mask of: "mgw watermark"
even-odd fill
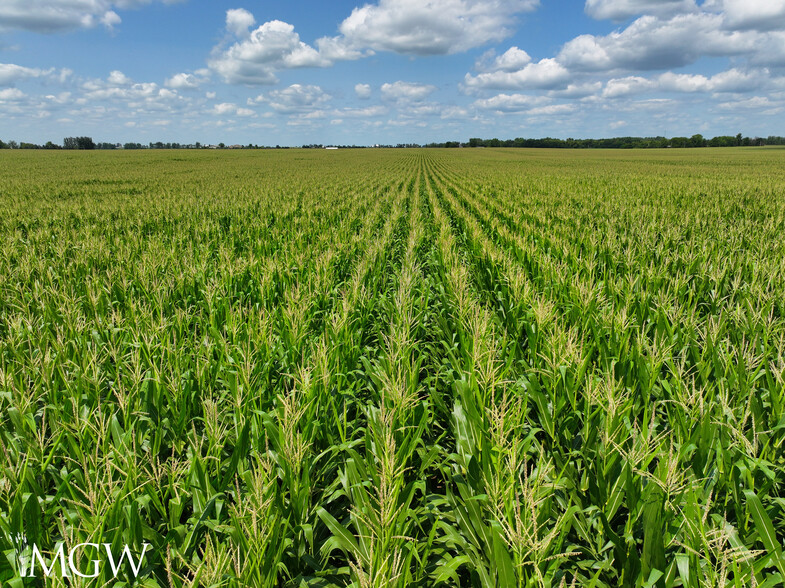
[[[112,577],[117,577],[126,558],[134,577],[137,577],[142,566],[149,544],[144,543],[141,555],[136,562],[128,545],[124,545],[118,559],[112,552],[110,544],[82,543],[74,546],[67,553],[63,544],[58,542],[54,556],[48,565],[36,544],[32,544],[32,552],[28,563],[25,557],[19,557],[21,577],[30,578],[53,575],[59,566],[59,577],[65,577],[76,576],[84,578],[96,578],[101,572],[102,563],[108,563],[112,573]],[[93,567],[85,573],[77,561],[83,559],[91,548],[96,552],[96,558],[89,560]],[[105,554],[100,550],[104,548]]]

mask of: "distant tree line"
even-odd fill
[[[63,141],[63,149],[80,150],[93,150],[96,146],[91,137],[66,137]]]
[[[550,137],[535,139],[520,138],[503,140],[496,138],[490,139],[470,138],[467,144],[453,141],[429,144],[425,147],[441,147],[445,148],[464,147],[503,147],[536,148],[591,149],[595,148],[614,149],[657,148],[686,148],[779,145],[785,144],[785,137],[771,136],[767,138],[757,138],[743,137],[740,133],[734,136],[718,136],[708,140],[700,134],[696,134],[689,137],[621,137],[598,139],[559,139]]]
[[[700,133],[689,137],[622,137],[598,139],[561,139],[548,137],[542,138],[489,139],[471,138],[466,143],[458,141],[435,142],[422,145],[415,143],[377,144],[373,147],[390,148],[417,148],[421,147],[450,148],[468,147],[472,148],[491,147],[584,149],[602,148],[609,149],[672,148],[723,147],[748,146],[785,145],[785,137],[775,136],[749,138],[740,133],[734,136],[718,136],[707,140]],[[174,142],[150,142],[146,144],[134,142],[120,143],[96,142],[90,137],[64,137],[62,146],[48,141],[44,146],[32,143],[0,140],[0,149],[67,149],[71,150],[156,149],[288,149],[289,147],[278,145],[273,146],[247,145],[226,145],[222,143],[211,145],[199,143],[185,144]],[[302,148],[320,149],[326,146],[321,144],[303,144]],[[363,148],[357,145],[334,145],[340,148]]]

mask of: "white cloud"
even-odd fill
[[[570,74],[564,66],[553,58],[545,58],[536,63],[530,63],[521,69],[514,71],[503,70],[481,73],[476,76],[466,75],[464,79],[464,86],[469,89],[482,88],[505,89],[552,88],[562,85],[569,80]]]
[[[379,0],[378,4],[367,4],[354,10],[341,24],[339,29],[351,46],[414,55],[433,55],[457,53],[495,41],[499,41],[510,35],[515,15],[535,9],[539,0],[432,0],[425,2],[418,0]]]
[[[559,62],[572,70],[589,71],[631,70],[636,71],[678,68],[692,63],[702,56],[736,56],[749,54],[760,48],[761,38],[755,33],[723,30],[723,15],[704,13],[678,15],[668,20],[661,20],[653,16],[644,16],[636,20],[625,29],[605,36],[582,35],[570,41],[563,46],[557,58]]]
[[[754,91],[768,84],[770,80],[769,70],[742,71],[735,68],[717,74],[709,78],[702,75],[678,74],[671,72],[667,72],[658,77],[658,83],[659,89],[668,91],[683,92],[741,93]]]
[[[316,46],[320,55],[328,64],[333,63],[338,61],[355,60],[367,55],[373,54],[373,51],[363,51],[354,47],[350,46],[346,39],[340,36],[335,37],[323,37],[316,40]]]
[[[97,100],[116,99],[136,100],[155,97],[158,96],[158,88],[157,84],[151,82],[139,83],[128,83],[123,86],[115,84],[110,81],[95,80],[90,80],[81,86],[85,91],[83,99]]]
[[[717,106],[724,110],[761,110],[766,109],[765,113],[774,114],[783,110],[783,103],[772,101],[769,97],[763,96],[757,96],[745,100],[721,103]]]
[[[0,31],[15,30],[24,30],[40,33],[53,33],[84,28],[91,28],[101,24],[110,29],[121,22],[120,17],[112,8],[123,9],[136,8],[150,3],[154,0],[1,0],[0,5]]]
[[[585,12],[590,16],[596,19],[609,19],[617,21],[625,20],[634,16],[646,14],[662,16],[692,11],[696,9],[695,0],[587,0],[585,6]]]
[[[65,99],[49,100],[51,105],[66,103],[75,107],[67,113],[76,118],[83,117],[92,121],[102,120],[153,117],[153,120],[171,119],[172,115],[193,112],[194,108],[193,99],[181,96],[176,89],[163,87],[153,82],[136,82],[116,69],[105,79],[90,79],[81,84],[79,93],[75,95],[64,94]]]
[[[315,49],[301,41],[293,26],[281,21],[276,20],[265,23],[246,35],[222,53],[210,60],[209,66],[222,75],[228,83],[271,84],[276,83],[275,70],[297,67],[314,67],[327,65]],[[227,26],[232,26],[230,17],[227,15]]]
[[[114,26],[118,25],[122,22],[120,16],[115,12],[111,10],[108,10],[101,16],[99,20],[101,24],[105,26],[107,29],[112,30]]]
[[[371,94],[371,87],[369,84],[365,84],[357,83],[354,88],[355,94],[361,99],[366,99],[370,98]]]
[[[460,119],[465,118],[469,115],[468,110],[462,107],[456,106],[446,106],[442,108],[440,115],[441,118],[446,120],[451,119]]]
[[[568,84],[567,87],[561,90],[553,90],[549,92],[549,95],[565,98],[582,98],[596,94],[602,89],[602,82],[597,81],[595,82],[588,82],[577,84]]]
[[[196,89],[208,81],[209,70],[199,70],[193,74],[187,73],[179,73],[166,80],[164,84],[165,85],[170,88],[177,89]]]
[[[549,101],[547,97],[521,94],[500,94],[490,98],[477,100],[473,103],[478,109],[502,112],[522,112],[531,110],[531,109]]]
[[[437,103],[428,103],[417,102],[413,103],[399,104],[399,110],[403,116],[417,117],[439,115],[442,110],[442,106]]]
[[[615,78],[608,81],[603,90],[602,94],[603,98],[616,98],[648,92],[668,92],[691,93],[703,92],[724,93],[741,93],[755,91],[769,84],[771,80],[768,70],[760,70],[744,71],[734,68],[709,77],[698,74],[682,74],[671,72],[666,72],[654,78],[650,79],[638,76],[630,76],[622,78]]]
[[[778,30],[785,29],[785,0],[714,0],[707,2],[708,6],[725,12],[725,28],[742,30],[753,29],[761,31]]]
[[[213,113],[219,115],[234,114],[238,108],[236,104],[230,103],[220,103],[213,106]]]
[[[645,111],[656,114],[667,113],[673,113],[680,103],[674,99],[656,98],[651,99],[623,101],[602,104],[603,108],[615,112],[631,112],[635,113]]]
[[[419,101],[424,99],[436,90],[435,86],[418,83],[399,81],[392,83],[386,83],[381,86],[382,97],[387,100],[404,101]]]
[[[131,84],[133,81],[120,71],[119,70],[115,70],[110,73],[107,79],[109,84],[118,86]]]
[[[253,101],[257,103],[267,103],[277,112],[285,114],[292,114],[296,113],[307,114],[321,109],[333,98],[318,86],[294,84],[286,88],[269,92],[266,96],[262,94]]]
[[[526,113],[529,115],[538,115],[547,116],[570,113],[577,110],[577,106],[574,104],[556,104],[533,108]]]
[[[642,93],[657,87],[654,81],[638,76],[630,76],[624,78],[616,79],[612,79],[608,81],[603,91],[602,96],[606,98],[616,98],[629,95]]]
[[[73,70],[66,68],[64,68],[59,71],[59,73],[57,77],[58,80],[61,84],[66,82],[73,74]]]
[[[383,115],[388,113],[388,108],[381,105],[376,105],[363,108],[349,108],[337,110],[333,113],[337,116],[355,118],[369,118]]]
[[[62,92],[56,95],[46,95],[45,99],[50,101],[56,104],[65,104],[69,102],[71,98],[71,92]]]
[[[233,9],[227,10],[226,17],[226,29],[238,38],[244,38],[249,36],[250,32],[249,30],[256,22],[253,14],[246,10],[241,8],[242,9]]]
[[[511,72],[519,70],[523,68],[531,62],[531,58],[529,54],[515,46],[513,46],[501,55],[496,56],[493,51],[487,52],[478,62],[475,67],[478,71],[489,72],[494,72],[498,71]]]
[[[13,64],[0,63],[0,86],[6,85],[10,85],[22,79],[29,78],[37,78],[51,75],[55,70],[53,69],[43,70],[36,68],[30,68]]]
[[[26,95],[21,91],[15,88],[7,88],[0,91],[0,101],[15,101],[23,99]]]
[[[301,40],[293,25],[279,20],[268,21],[252,31],[248,29],[255,23],[254,15],[242,9],[227,10],[226,21],[227,31],[237,39],[230,47],[220,46],[216,47],[208,63],[211,69],[219,73],[227,83],[258,84],[273,84],[277,82],[275,72],[285,69],[311,67],[327,67],[339,60],[357,59],[362,56],[361,52],[350,47],[340,38],[322,38],[316,41],[318,49],[307,44]]]

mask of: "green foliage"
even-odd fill
[[[741,149],[615,153],[513,150],[308,150],[249,151],[2,152],[0,160],[0,367],[0,585],[20,586],[19,559],[35,542],[49,556],[58,542],[152,546],[138,580],[125,567],[116,581],[103,569],[95,586],[293,586],[653,587],[778,586],[785,577],[785,391],[785,177],[781,151]]]

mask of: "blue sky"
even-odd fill
[[[595,137],[705,134],[785,135],[785,0],[379,0],[366,4],[344,0],[276,2],[249,0],[1,0],[0,5],[0,139],[60,143],[65,135],[90,135],[97,141],[148,141],[299,145],[305,143],[364,144],[525,137]]]

